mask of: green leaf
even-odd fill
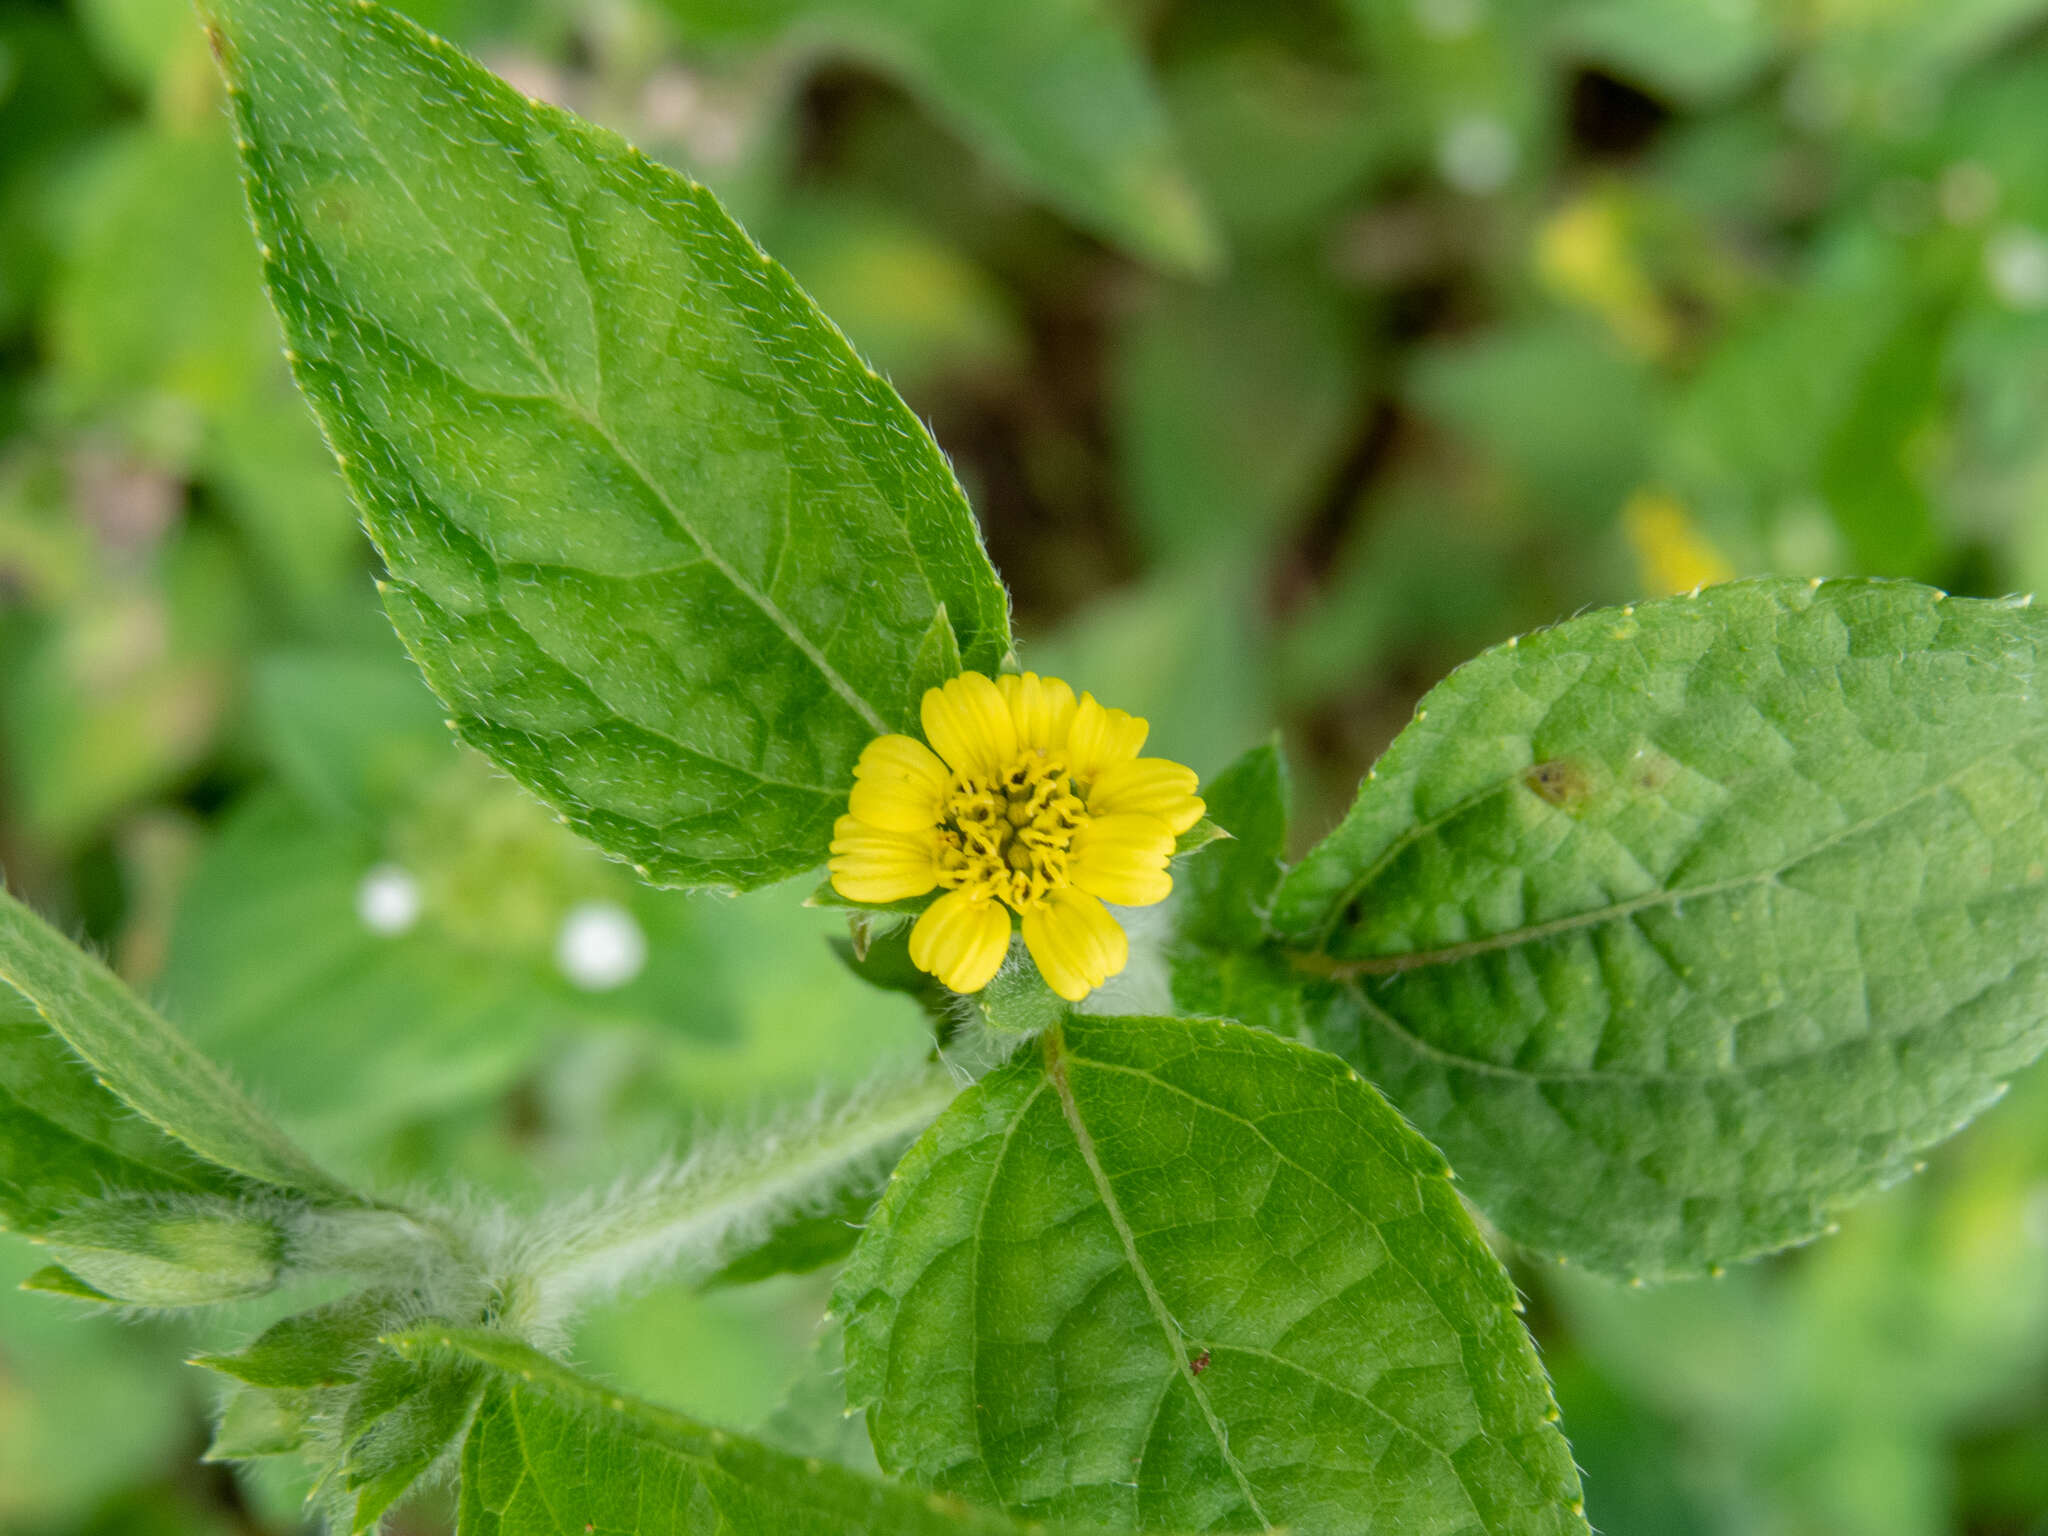
[[[239,1181],[203,1160],[138,1116],[102,1086],[21,997],[0,991],[0,1224],[33,1237],[43,1232],[67,1210],[105,1195],[109,1191],[233,1195]]]
[[[146,1196],[128,1196],[100,1201],[75,1209],[47,1227],[42,1235],[69,1274],[100,1294],[125,1303],[166,1307],[205,1304],[266,1294],[279,1282],[286,1235],[273,1216],[242,1204],[211,1197],[183,1197],[174,1203]]]
[[[1177,927],[1181,938],[1213,947],[1247,949],[1259,946],[1267,937],[1265,917],[1284,869],[1291,789],[1287,766],[1277,737],[1245,753],[1202,787],[1210,823],[1229,837],[1175,870],[1180,892]]]
[[[995,977],[972,1000],[989,1029],[998,1036],[1016,1037],[1037,1035],[1054,1026],[1071,1011],[1071,1005],[1050,989],[1037,965],[1021,955],[1013,940],[1012,954]]]
[[[703,1281],[703,1289],[755,1283],[780,1274],[807,1274],[841,1261],[856,1243],[862,1221],[877,1199],[886,1175],[878,1173],[874,1178],[852,1182],[833,1199],[830,1209],[817,1213],[796,1214],[777,1224],[767,1236]]]
[[[1213,821],[1230,836],[1177,868],[1176,929],[1170,955],[1174,1004],[1189,1013],[1232,1018],[1292,1039],[1304,1031],[1302,976],[1270,942],[1265,919],[1284,869],[1291,789],[1278,739],[1249,751],[1202,787]]]
[[[869,1475],[879,1475],[864,1420],[846,1406],[843,1326],[835,1321],[821,1329],[806,1363],[773,1412],[761,1423],[759,1433],[771,1445],[794,1454],[820,1457]]]
[[[450,1354],[421,1358],[386,1352],[370,1368],[342,1418],[343,1450],[339,1471],[342,1486],[354,1494],[348,1529],[356,1533],[375,1529],[382,1515],[455,1445],[468,1428],[484,1390],[483,1374],[473,1362]]]
[[[399,1298],[389,1292],[372,1290],[280,1320],[242,1349],[229,1354],[204,1354],[190,1361],[249,1385],[269,1389],[323,1389],[357,1381],[379,1335],[390,1327],[399,1310]]]
[[[906,0],[669,0],[688,31],[758,35],[778,25],[862,58],[898,75],[990,158],[1084,225],[1150,260],[1183,270],[1210,271],[1222,258],[1218,238],[1178,159],[1168,118],[1136,47],[1105,0],[981,0],[970,6]]]
[[[1115,353],[1116,430],[1134,520],[1156,562],[1184,564],[1213,560],[1221,553],[1259,563],[1312,507],[1352,424],[1360,378],[1358,318],[1319,281],[1282,269],[1238,274],[1229,285],[1164,288],[1128,321]]]
[[[23,1291],[63,1297],[74,1300],[105,1304],[117,1303],[117,1299],[93,1286],[74,1273],[58,1265],[50,1265],[37,1270],[21,1281],[18,1288]]]
[[[12,897],[0,891],[0,978],[34,1005],[44,1022],[78,1055],[104,1087],[139,1115],[221,1168],[318,1198],[353,1202],[355,1196],[308,1160],[220,1071],[139,1000],[101,964],[62,937]]]
[[[488,1369],[483,1401],[463,1450],[459,1536],[566,1536],[592,1529],[624,1536],[677,1536],[707,1530],[799,1536],[1022,1536],[1023,1528],[1008,1520],[860,1476],[817,1459],[804,1460],[617,1394],[503,1335],[438,1329],[417,1331],[396,1342],[410,1351],[477,1362]]]
[[[308,1395],[297,1391],[245,1387],[235,1390],[225,1402],[211,1442],[201,1459],[211,1462],[237,1461],[290,1453],[301,1449],[313,1431]]]
[[[254,670],[253,685],[257,723],[278,771],[304,801],[335,818],[373,820],[417,790],[418,783],[447,767],[452,750],[442,711],[394,645],[389,658],[317,651],[280,652],[263,659]]]
[[[916,417],[704,190],[571,116],[533,102],[389,11],[322,0],[226,0],[209,10],[233,96],[267,278],[306,389],[390,569],[386,608],[463,733],[600,845],[669,884],[753,887],[820,863],[860,748],[876,733],[909,727],[950,654],[990,671],[1009,650],[1006,604],[957,483]]]
[[[834,1309],[846,1317],[849,1401],[865,1406],[881,1466],[912,1481],[1038,1516],[1122,1529],[1419,1530],[1582,1533],[1575,1474],[1510,1282],[1453,1194],[1442,1158],[1340,1061],[1258,1031],[1214,1020],[1076,1017],[1042,1038],[1041,1047],[967,1091],[903,1161],[840,1283]]]
[[[1515,1240],[1619,1276],[1680,1275],[1813,1236],[1845,1205],[1907,1174],[1920,1151],[1963,1125],[2048,1044],[2048,696],[2041,670],[2048,623],[2022,603],[1962,600],[1906,583],[1756,581],[1583,617],[1485,654],[1437,688],[1365,784],[1347,820],[1284,881],[1274,924],[1344,987],[1321,1024],[1323,1042],[1357,1064],[1450,1158],[1474,1200]]]

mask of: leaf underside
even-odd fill
[[[2021,603],[1961,600],[1905,583],[1757,581],[1585,616],[1481,656],[1435,690],[1368,781],[1347,820],[1284,881],[1273,921],[1331,980],[1319,1037],[1369,1076],[1449,1157],[1470,1196],[1511,1237],[1537,1249],[1628,1278],[1683,1275],[1815,1235],[1843,1205],[1906,1174],[1918,1152],[1960,1127],[2048,1044],[2048,699],[2040,685],[2048,621]]]

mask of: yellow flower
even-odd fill
[[[958,992],[978,991],[995,975],[1010,946],[1014,913],[1031,956],[1055,993],[1076,1002],[1124,968],[1128,958],[1127,937],[1103,903],[1137,907],[1163,901],[1173,887],[1167,867],[1177,838],[1205,814],[1195,773],[1178,763],[1140,756],[1148,723],[1075,692],[1064,682],[1027,673],[993,679],[968,671],[925,693],[920,713],[926,742],[895,733],[872,740],[857,763],[847,812],[835,825],[829,865],[835,890],[851,901],[879,904],[945,891],[919,918],[909,938],[912,962]]]

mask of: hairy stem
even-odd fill
[[[752,1135],[722,1139],[674,1166],[596,1198],[586,1198],[542,1213],[519,1239],[508,1262],[505,1288],[520,1315],[506,1318],[516,1326],[541,1331],[556,1325],[584,1298],[614,1289],[657,1266],[678,1266],[702,1275],[716,1269],[783,1219],[822,1206],[861,1179],[877,1179],[955,1096],[958,1084],[945,1070],[933,1068],[860,1091],[844,1102]]]

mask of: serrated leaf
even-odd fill
[[[834,1309],[846,1318],[849,1400],[864,1406],[881,1466],[912,1481],[1034,1515],[1120,1529],[1274,1529],[1313,1533],[1423,1529],[1581,1533],[1576,1476],[1509,1282],[1452,1192],[1441,1157],[1342,1062],[1256,1030],[1214,1020],[1076,1017],[962,1096],[903,1161],[840,1283]]]
[[[1323,1042],[1357,1064],[1451,1159],[1471,1196],[1510,1238],[1613,1274],[1649,1277],[1687,1273],[1815,1235],[1843,1205],[1905,1175],[1920,1150],[1960,1128],[2048,1043],[2048,698],[2041,673],[2048,621],[2023,604],[1962,600],[1906,583],[1756,581],[1585,616],[1484,655],[1439,686],[1375,771],[1347,819],[1281,886],[1274,924],[1346,987],[1321,1024]]]
[[[358,1380],[375,1342],[397,1314],[398,1297],[380,1290],[370,1290],[275,1322],[246,1347],[232,1353],[197,1355],[191,1362],[260,1388],[313,1390],[338,1386]]]
[[[325,1200],[354,1201],[349,1191],[312,1163],[218,1069],[141,1002],[103,965],[63,938],[12,897],[0,891],[0,979],[27,999],[50,1029],[76,1053],[106,1090],[142,1117],[218,1167]]]
[[[706,1529],[812,1536],[1023,1536],[1023,1526],[963,1504],[873,1480],[822,1460],[805,1460],[617,1394],[500,1334],[418,1330],[407,1338],[412,1348],[482,1363],[490,1371],[482,1403],[463,1451],[463,1490],[457,1523],[458,1536],[570,1536],[593,1528],[623,1536],[682,1536]]]
[[[1220,260],[1218,238],[1174,151],[1171,126],[1138,50],[1103,0],[982,0],[971,6],[936,5],[920,0],[669,0],[670,7],[692,31],[758,34],[771,27],[794,28],[809,40],[824,40],[897,74],[995,162],[1040,191],[1074,218],[1140,256],[1183,270],[1210,271]]]
[[[625,1536],[680,1536],[708,1529],[779,1536],[1021,1536],[1024,1528],[1005,1518],[874,1480],[816,1459],[805,1460],[618,1394],[501,1334],[436,1329],[415,1331],[399,1341],[411,1351],[479,1364],[487,1370],[483,1399],[463,1450],[458,1536],[567,1536],[593,1529]]]
[[[209,11],[240,124],[252,208],[300,382],[319,413],[390,571],[386,608],[465,735],[598,843],[670,884],[754,887],[820,863],[859,751],[875,733],[909,726],[947,648],[932,632],[948,622],[964,664],[991,671],[1009,649],[1006,605],[956,481],[918,420],[704,190],[568,114],[534,103],[410,23],[377,7],[316,0],[227,0]]]

